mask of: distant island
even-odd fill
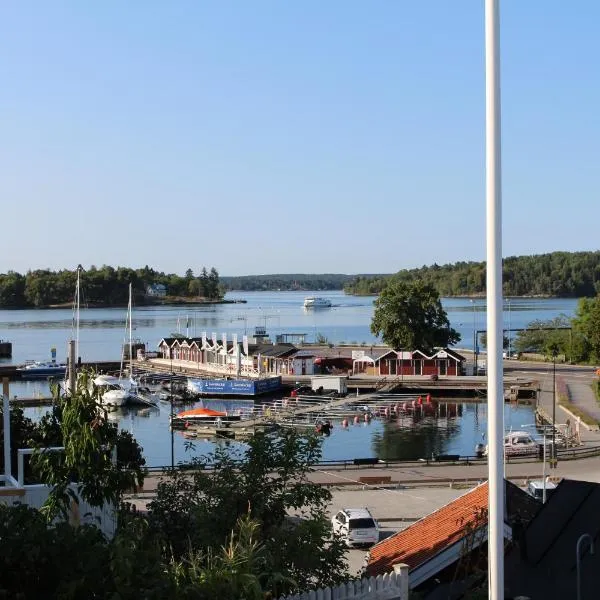
[[[522,297],[594,297],[600,292],[600,252],[557,252],[546,254],[508,257],[503,260],[503,292],[505,296]],[[404,281],[421,280],[433,286],[442,297],[476,296],[486,294],[486,262],[457,262],[452,264],[425,266],[420,268],[400,270],[397,274],[370,277],[358,276],[344,285],[345,293],[355,295],[378,295],[392,277]]]
[[[132,284],[134,304],[138,305],[175,304],[197,304],[231,302],[224,300],[226,290],[220,281],[218,271],[213,267],[208,271],[204,266],[198,276],[189,268],[183,276],[159,272],[147,266],[142,269],[135,269],[120,267],[103,266],[98,268],[53,271],[49,270],[39,270],[29,271],[24,275],[11,271],[5,274],[0,274],[0,308],[58,308],[72,305],[74,298],[78,271],[80,279],[80,306],[95,307],[114,307],[127,305],[129,296],[129,284]]]
[[[457,262],[452,264],[424,266],[419,268],[401,270],[394,274],[276,274],[220,277],[216,269],[203,267],[197,276],[190,268],[182,275],[162,273],[147,266],[142,269],[105,266],[98,268],[53,271],[49,270],[32,270],[23,275],[13,271],[0,275],[0,308],[37,308],[70,306],[73,300],[78,270],[80,274],[81,305],[91,307],[126,306],[128,299],[128,284],[133,283],[135,305],[176,304],[196,304],[233,302],[224,298],[227,291],[274,291],[341,290],[350,295],[378,295],[391,277],[407,281],[421,280],[432,285],[443,297],[478,296],[485,294],[486,273],[484,262]],[[555,252],[546,254],[505,258],[503,262],[503,291],[505,296],[522,297],[594,297],[600,290],[600,251],[586,252]]]

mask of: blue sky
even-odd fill
[[[214,265],[222,275],[305,272],[392,272],[405,267],[485,258],[484,122],[484,0],[288,1],[28,2],[4,2],[0,10],[1,226],[4,251],[0,253],[0,271],[99,265],[151,266],[174,273]],[[598,76],[600,3],[594,1],[506,0],[501,5],[504,256],[597,248],[597,203],[600,180],[600,80]]]

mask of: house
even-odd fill
[[[167,294],[167,289],[165,285],[161,283],[154,283],[156,284],[151,284],[146,287],[146,295],[153,297],[165,297]]]
[[[456,591],[460,586],[456,579],[465,580],[474,566],[487,564],[487,543],[488,484],[485,482],[398,533],[380,542],[370,549],[365,570],[368,576],[375,576],[392,571],[394,564],[405,563],[409,566],[410,586],[427,598],[440,587],[453,583]],[[509,481],[505,481],[506,514],[505,535],[510,540],[513,523],[527,523],[534,517],[542,504]],[[439,593],[439,597],[449,597],[448,590],[444,590],[445,596]]]
[[[464,366],[466,362],[466,358],[457,352],[448,348],[437,349],[433,353],[429,354],[419,349],[410,351],[397,351],[387,348],[377,348],[362,355],[356,355],[352,368],[354,373],[363,373],[369,375],[418,376],[429,376],[433,375],[442,376],[454,376],[463,375],[465,371]]]
[[[505,557],[505,592],[508,597],[524,596],[533,600],[562,598],[576,598],[578,563],[579,567],[581,598],[590,599],[599,597],[600,549],[600,484],[589,482],[563,479],[534,518],[520,532],[514,531],[514,544]],[[590,553],[590,540],[595,545],[594,553]]]

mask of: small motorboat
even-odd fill
[[[230,414],[225,411],[219,411],[207,408],[201,407],[180,412],[172,417],[172,426],[181,425],[186,426],[186,424],[209,423],[215,424],[217,426],[234,421],[238,421],[242,418],[240,414]]]
[[[64,376],[66,372],[66,364],[61,364],[54,362],[29,361],[22,366],[17,368],[16,370],[20,375],[21,379],[29,379],[47,377],[57,377]]]

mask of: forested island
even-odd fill
[[[556,252],[540,255],[508,257],[503,260],[503,292],[505,296],[574,297],[593,297],[600,291],[600,252]],[[413,269],[402,270],[395,274],[371,277],[367,276],[358,276],[344,285],[344,293],[356,295],[378,295],[391,279],[407,282],[421,281],[434,287],[441,297],[484,295],[486,288],[486,273],[485,262],[458,262],[452,264],[425,266]]]
[[[311,290],[341,290],[348,283],[354,280],[358,275],[338,274],[272,274],[268,275],[229,276],[225,276],[220,279],[227,290],[246,291],[288,291]],[[373,278],[384,277],[384,275],[373,274],[359,276],[366,278]]]
[[[432,285],[441,297],[485,295],[486,272],[484,262],[458,262],[452,264],[425,266],[419,268],[402,270],[395,274],[281,274],[220,277],[216,269],[203,267],[197,275],[191,268],[182,275],[159,272],[147,266],[140,269],[105,266],[80,269],[82,300],[87,306],[119,306],[127,303],[129,282],[133,283],[134,299],[136,305],[181,302],[222,302],[226,291],[269,291],[342,290],[351,295],[378,295],[391,279],[412,283],[418,281]],[[503,290],[505,296],[571,297],[594,297],[600,290],[600,251],[590,252],[557,252],[541,255],[509,257],[503,261]],[[22,274],[12,271],[0,275],[0,308],[18,308],[59,306],[72,303],[78,270],[63,270],[55,271],[39,269]]]
[[[195,275],[192,269],[188,269],[184,276],[159,272],[147,266],[141,269],[105,266],[98,268],[93,266],[89,269],[62,270],[54,271],[41,269],[30,271],[23,275],[13,271],[0,275],[0,308],[37,308],[70,305],[73,301],[75,292],[78,270],[80,274],[80,295],[82,305],[90,307],[113,306],[127,305],[129,294],[129,284],[132,284],[134,300],[136,305],[178,302],[214,302],[222,300],[225,290],[214,267],[209,270],[203,267],[199,275]]]

